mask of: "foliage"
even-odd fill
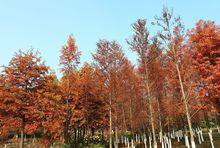
[[[62,74],[61,78],[57,77],[42,60],[39,53],[31,49],[27,51],[19,50],[12,58],[8,65],[2,67],[0,75],[0,139],[7,141],[9,139],[18,135],[23,142],[24,135],[33,137],[37,135],[41,139],[41,143],[45,146],[54,145],[58,144],[67,147],[79,147],[103,145],[107,147],[107,143],[112,144],[114,139],[118,139],[122,135],[128,138],[134,138],[135,133],[152,133],[154,142],[157,142],[156,137],[158,132],[168,132],[172,130],[188,128],[192,136],[192,127],[212,127],[218,125],[220,120],[220,26],[214,22],[210,21],[199,20],[194,28],[191,29],[186,33],[180,17],[175,17],[171,11],[164,7],[161,16],[156,16],[152,23],[158,30],[157,34],[153,34],[145,19],[138,19],[132,26],[133,32],[131,37],[126,40],[129,48],[137,54],[138,61],[135,65],[126,57],[125,52],[120,44],[116,41],[111,41],[103,39],[98,41],[96,51],[92,55],[94,60],[90,63],[86,62],[79,66],[81,53],[76,45],[73,35],[69,36],[66,44],[62,46],[60,54],[60,69]],[[27,139],[26,143],[30,143]]]

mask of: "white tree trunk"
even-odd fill
[[[214,148],[214,146],[212,134],[212,130],[210,128],[208,133],[211,144],[211,147]]]

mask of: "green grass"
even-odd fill
[[[91,143],[90,148],[106,148],[101,144],[92,144]],[[89,146],[85,147],[88,148],[88,147]]]

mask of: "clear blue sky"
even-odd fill
[[[175,14],[177,14],[181,16],[187,28],[190,28],[194,26],[196,21],[200,19],[207,19],[216,21],[217,24],[220,24],[220,0],[135,0],[34,0],[0,0],[0,65],[6,65],[12,57],[15,51],[22,49],[28,49],[32,47],[40,51],[47,65],[48,65],[58,73],[60,49],[62,45],[66,43],[67,36],[73,32],[78,48],[82,51],[81,62],[87,61],[91,61],[91,52],[94,52],[96,48],[96,42],[101,39],[117,40],[123,47],[128,57],[133,61],[135,61],[135,56],[132,52],[128,51],[125,41],[132,33],[131,24],[135,22],[138,18],[145,18],[150,21],[151,21],[156,14],[160,14],[164,4],[165,5],[174,9]]]

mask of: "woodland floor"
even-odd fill
[[[209,140],[208,134],[206,133],[204,133],[203,136],[205,141],[201,144],[198,143],[198,141],[197,137],[195,137],[196,143],[196,147],[199,148],[211,148],[211,144]],[[218,133],[213,133],[213,139],[215,148],[220,148],[220,134]],[[30,142],[26,142],[25,144],[25,148],[44,148],[45,146],[38,141],[40,140],[37,140],[36,143],[36,145],[32,145],[32,147]],[[178,141],[174,140],[172,142],[172,147],[175,148],[185,148],[184,140],[180,141],[182,142],[176,142]],[[7,148],[18,148],[18,142],[13,142],[10,140],[7,142],[3,144],[7,144]],[[144,143],[135,143],[135,148],[144,148]],[[97,144],[95,145],[91,145],[90,148],[105,148],[104,146]],[[63,148],[63,146],[62,145],[57,143],[55,147],[54,145],[54,148]],[[124,144],[120,144],[119,147],[120,148],[127,148]],[[0,145],[0,147],[4,148],[4,146],[1,142]],[[159,143],[158,148],[161,148],[161,146]],[[31,139],[27,139],[27,141],[31,141]]]
[[[204,142],[201,144],[199,144],[197,137],[195,137],[196,143],[196,148],[211,148],[211,144],[207,133],[205,133],[203,134],[204,138]],[[220,133],[213,133],[213,140],[215,148],[220,148]],[[181,142],[177,142],[176,140],[174,141],[172,141],[172,147],[175,148],[186,148],[184,141],[183,139]],[[144,148],[144,143],[140,144],[136,144],[135,148]],[[158,145],[158,148],[161,148],[161,145]],[[120,147],[123,148],[128,148],[126,147]]]

